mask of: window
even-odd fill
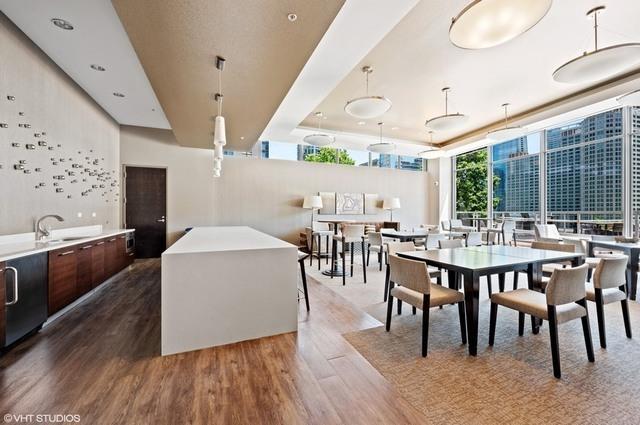
[[[488,186],[487,182],[488,178],[488,153],[487,149],[482,149],[460,155],[455,158],[456,213],[456,217],[463,219],[466,225],[474,225],[472,217],[486,218],[487,214]]]

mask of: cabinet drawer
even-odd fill
[[[48,294],[48,310],[49,315],[53,314],[72,302],[77,298],[77,256],[78,246],[70,246],[72,247],[63,248],[49,252],[49,271]]]

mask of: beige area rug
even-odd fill
[[[431,309],[429,351],[427,359],[420,356],[421,311],[414,316],[407,307],[401,317],[394,313],[390,333],[381,326],[344,335],[347,340],[411,403],[435,423],[474,424],[514,423],[535,424],[639,424],[640,417],[640,305],[634,302],[630,305],[632,327],[637,337],[630,340],[626,338],[619,303],[605,307],[608,349],[599,348],[595,309],[590,305],[591,328],[596,358],[595,363],[588,363],[580,321],[561,325],[559,330],[560,350],[563,378],[559,380],[553,378],[548,329],[544,324],[539,335],[532,335],[529,320],[523,338],[517,335],[517,312],[499,308],[495,346],[488,348],[489,303],[485,283],[482,279],[478,357],[468,357],[466,346],[461,344],[457,308]],[[355,276],[347,278],[347,285],[343,287],[340,279],[329,279],[308,267],[309,274],[383,323],[386,311],[382,299],[384,275],[375,269],[372,264],[367,270],[368,284],[362,283],[361,266],[354,268]],[[525,275],[520,275],[521,286],[525,284]],[[507,280],[507,289],[511,288],[510,275]],[[497,291],[497,278],[493,288]]]

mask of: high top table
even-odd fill
[[[528,278],[528,287],[533,290],[535,282],[540,282],[542,273],[542,264],[570,261],[575,265],[581,263],[583,258],[582,254],[518,247],[494,245],[488,246],[403,252],[397,254],[401,257],[422,261],[431,266],[462,274],[464,278],[464,288],[469,354],[475,356],[477,352],[479,300],[479,281],[481,276],[501,274],[508,272],[526,270]],[[539,325],[538,320],[532,317],[532,329],[534,333],[538,333]],[[455,289],[456,283],[449,279],[449,285]]]
[[[322,271],[322,275],[328,276],[341,277],[344,273],[340,265],[340,261],[337,260],[331,264],[331,268]],[[334,235],[338,235],[338,228],[340,224],[346,224],[355,223],[355,220],[343,219],[321,219],[317,222],[324,223],[328,223],[333,224]],[[336,260],[338,257],[336,255]]]

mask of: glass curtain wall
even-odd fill
[[[464,225],[476,225],[478,220],[486,221],[488,213],[488,150],[485,148],[463,154],[455,157],[454,167],[456,202],[456,217],[462,219]]]

